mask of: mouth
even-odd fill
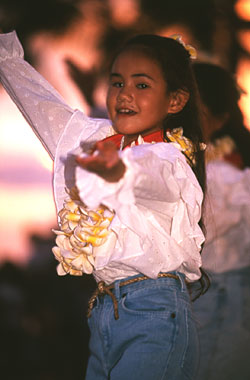
[[[120,108],[116,110],[116,111],[118,115],[131,116],[135,115],[136,113],[135,111],[128,108]]]

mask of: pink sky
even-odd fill
[[[24,262],[29,258],[30,250],[28,235],[34,232],[49,235],[51,227],[55,226],[56,220],[55,210],[51,188],[52,168],[52,163],[49,157],[19,112],[3,90],[0,93],[0,149],[1,153],[0,170],[0,198],[1,202],[0,215],[0,262],[6,258],[20,262]]]

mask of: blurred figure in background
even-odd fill
[[[246,380],[250,378],[250,363],[248,358],[250,347],[250,231],[250,157],[249,153],[250,143],[250,133],[244,126],[242,113],[238,105],[241,92],[231,74],[219,66],[206,63],[194,63],[194,69],[201,97],[204,122],[204,133],[207,139],[207,196],[205,204],[205,224],[207,236],[203,252],[203,267],[210,273],[211,281],[211,287],[205,296],[200,298],[194,303],[194,307],[199,326],[201,353],[199,380],[224,380],[237,379]]]

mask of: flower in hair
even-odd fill
[[[192,46],[188,44],[185,44],[183,40],[182,41],[182,36],[179,34],[174,34],[169,37],[175,40],[181,44],[189,53],[191,59],[196,59],[197,57],[197,53],[196,49]]]
[[[57,274],[62,275],[68,274],[75,275],[81,275],[85,273],[89,274],[93,272],[94,264],[93,248],[98,247],[105,243],[110,232],[108,228],[115,214],[104,206],[100,207],[96,210],[89,210],[81,201],[75,189],[72,189],[71,192],[67,191],[70,195],[65,201],[62,208],[58,213],[60,225],[60,230],[53,230],[57,236],[56,239],[56,246],[51,249],[55,257],[59,262],[57,269]]]

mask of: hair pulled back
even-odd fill
[[[126,42],[122,49],[118,52],[117,56],[124,51],[133,49],[137,52],[141,52],[156,62],[161,69],[166,83],[166,89],[169,94],[179,90],[183,90],[189,93],[189,99],[183,109],[179,112],[175,114],[168,114],[164,122],[164,135],[166,138],[166,131],[171,130],[182,126],[184,135],[190,139],[194,145],[196,160],[196,164],[193,169],[202,188],[205,192],[205,180],[204,153],[200,148],[200,144],[203,140],[200,113],[198,92],[189,53],[181,43],[172,38],[148,34],[144,35],[137,35]]]

